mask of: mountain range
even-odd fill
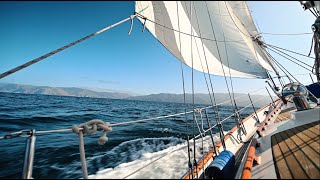
[[[18,84],[0,83],[0,92],[20,93],[31,94],[40,94],[51,95],[68,96],[87,97],[104,98],[121,99],[126,98],[131,96],[133,96],[127,93],[107,92],[100,92],[87,89],[80,88],[74,87],[58,87],[40,86],[24,85]]]
[[[131,93],[115,92],[113,89],[112,92],[108,92],[96,91],[88,89],[73,87],[60,87],[38,86],[26,85],[6,83],[0,83],[0,92],[16,93],[35,94],[66,96],[89,97],[100,98],[123,99],[130,100],[151,101],[164,102],[184,103],[184,94],[163,93],[146,95],[138,95]],[[210,95],[202,93],[197,93],[194,95],[195,103],[198,104],[206,104],[211,105]],[[271,101],[270,97],[263,95],[251,95],[252,101],[261,100],[253,104],[256,106],[260,107],[270,102]],[[236,102],[238,106],[244,106],[249,105],[250,101],[247,94],[241,93],[235,93]],[[224,102],[230,100],[229,93],[215,93],[215,98],[217,103]],[[186,103],[192,103],[192,94],[186,94]],[[230,101],[224,104],[227,105],[231,105]]]

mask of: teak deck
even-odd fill
[[[277,178],[286,179],[298,179],[296,178],[305,179],[311,178],[314,179],[320,179],[320,128],[320,119],[319,121],[310,123],[287,130],[278,133],[271,136],[273,157],[275,164]]]
[[[275,123],[281,122],[282,121],[289,120],[291,118],[292,110],[290,111],[288,111],[280,113],[277,118],[274,122]]]

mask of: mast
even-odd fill
[[[320,18],[319,14],[320,6],[320,2],[318,1],[300,1],[300,3],[302,6],[304,10],[308,10],[313,13],[316,17],[315,23],[311,26],[312,30],[314,33],[313,39],[314,41],[314,47],[315,61],[312,72],[316,75],[317,79],[317,81],[320,82]]]

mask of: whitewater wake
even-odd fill
[[[175,178],[173,179],[181,178],[188,170],[188,160],[187,141],[185,140],[173,137],[168,137],[164,138],[145,138],[133,140],[125,142],[114,148],[107,154],[110,155],[115,153],[130,143],[130,148],[129,152],[123,152],[115,155],[121,156],[122,160],[122,163],[113,168],[108,168],[100,170],[95,174],[89,175],[89,178],[96,179],[127,179],[125,178],[134,179],[142,178],[141,179],[159,178],[162,179]],[[212,146],[212,142],[210,136],[205,136],[203,139],[203,153],[207,153]],[[200,138],[196,140],[196,159],[199,160],[202,156],[202,139]],[[191,163],[193,160],[193,140],[190,141],[191,157]],[[220,138],[214,135],[214,141],[217,142]],[[129,159],[133,160],[129,162],[123,162]],[[165,144],[164,142],[169,140],[170,142]]]

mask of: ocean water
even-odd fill
[[[100,119],[106,122],[116,123],[174,114],[184,112],[185,108],[184,104],[176,103],[150,102],[129,100],[77,97],[6,93],[0,93],[0,136],[25,129],[33,129],[37,131],[70,128],[74,125],[79,125],[93,119]],[[187,117],[188,129],[186,125],[186,119],[184,115],[158,120],[113,127],[113,131],[108,134],[108,142],[102,146],[97,143],[102,132],[98,132],[93,135],[84,137],[88,174],[93,178],[113,178],[112,170],[118,174],[127,170],[127,165],[148,162],[148,158],[153,158],[157,156],[163,156],[176,149],[186,145],[186,135],[200,134],[196,125],[193,131],[193,118],[191,113]],[[33,173],[33,178],[82,178],[81,162],[79,153],[78,136],[71,132],[66,133],[56,133],[37,135]],[[0,139],[0,178],[21,178],[24,158],[26,138],[15,138],[11,139]],[[234,110],[229,106],[219,106],[221,119],[228,117]],[[230,118],[223,123],[224,131],[230,130],[235,124],[235,118]],[[211,125],[215,124],[216,113],[209,109],[208,115]],[[240,113],[243,119],[254,111],[250,106]],[[173,166],[179,161],[174,157],[170,157],[165,161]],[[183,169],[187,168],[187,164],[183,162],[178,164]],[[192,104],[186,104],[187,111],[192,110]],[[204,129],[209,128],[204,117]],[[197,119],[201,127],[201,119],[198,113]],[[197,109],[207,105],[196,104]],[[202,145],[198,138],[197,144]],[[217,129],[213,128],[215,134]],[[210,139],[208,135],[204,138]],[[101,176],[104,172],[106,176]]]

